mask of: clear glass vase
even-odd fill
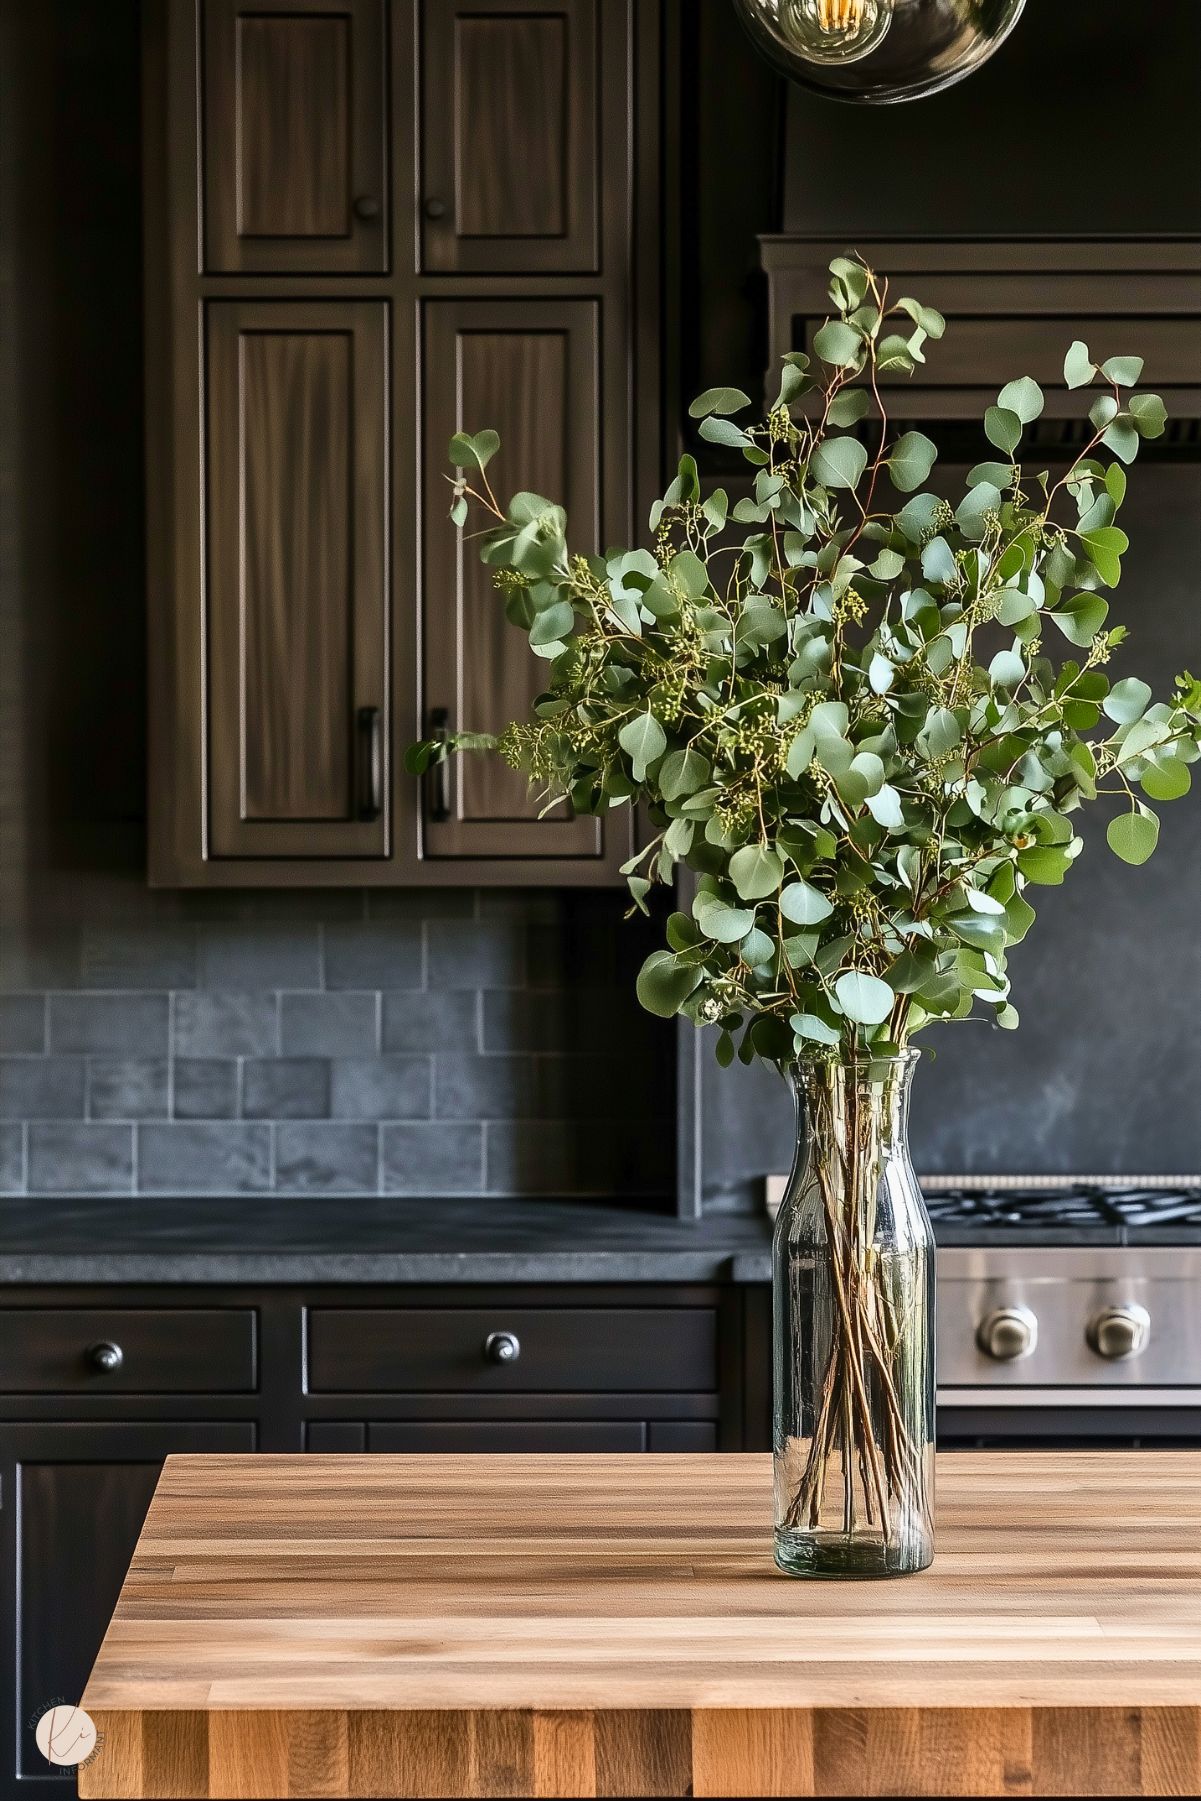
[[[919,1051],[907,1050],[892,1055],[805,1059],[791,1072],[798,1117],[798,1150],[775,1230],[773,1258],[775,1386],[775,1560],[787,1574],[820,1577],[883,1576],[921,1571],[933,1558],[935,1358],[935,1266],[933,1233],[912,1165],[907,1142],[909,1087]]]

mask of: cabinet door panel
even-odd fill
[[[7,1696],[0,1728],[3,1784],[32,1797],[73,1793],[69,1771],[51,1771],[35,1745],[33,1728],[44,1709],[58,1698],[78,1703],[112,1613],[165,1456],[174,1452],[246,1452],[255,1450],[254,1423],[70,1423],[0,1425],[0,1474],[3,1478],[3,1597],[5,1628],[0,1656],[0,1696]]]
[[[382,0],[206,0],[204,57],[206,217],[206,267],[213,271],[380,272],[386,268],[386,161],[384,127],[384,17]]]
[[[210,656],[210,850],[216,857],[382,855],[387,851],[388,640],[387,619],[386,305],[381,302],[238,302],[214,302],[209,309],[208,423],[210,475],[208,622]]]
[[[536,271],[587,272],[597,268],[597,30],[592,0],[427,0],[423,7],[423,263],[431,271],[488,272]]]
[[[445,491],[431,478],[446,465],[446,448],[453,431],[494,427],[503,446],[494,468],[502,490],[528,489],[565,504],[573,545],[589,548],[601,542],[598,394],[599,320],[594,301],[431,301],[425,308],[425,529],[422,613],[425,647],[424,688],[427,724],[443,709],[451,729],[500,730],[510,719],[522,717],[546,682],[546,666],[531,653],[526,636],[509,623],[489,571],[447,520]],[[426,808],[423,847],[426,857],[598,858],[603,851],[600,821],[572,815],[565,803],[539,819],[542,804],[525,779],[494,757],[464,757],[454,760],[446,773],[446,806]]]

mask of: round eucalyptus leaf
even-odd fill
[[[881,1024],[889,1016],[896,997],[887,983],[875,976],[859,971],[846,971],[836,979],[834,988],[838,1003],[844,1015],[855,1024],[871,1026]]]
[[[1124,678],[1116,683],[1102,702],[1102,709],[1109,718],[1120,724],[1132,724],[1142,717],[1151,701],[1152,691],[1148,684],[1137,678]]]
[[[1042,389],[1031,377],[1022,377],[1007,384],[1001,391],[998,397],[999,407],[1014,413],[1023,425],[1033,422],[1042,414],[1045,403]]]
[[[1106,832],[1107,842],[1116,855],[1127,864],[1140,865],[1150,857],[1156,846],[1159,833],[1158,816],[1140,805],[1137,811],[1121,814],[1110,820]]]
[[[840,437],[825,440],[818,445],[811,458],[809,468],[812,476],[827,487],[853,489],[861,478],[867,462],[867,450],[856,438]]]
[[[779,909],[785,919],[797,924],[809,926],[818,924],[830,916],[833,910],[832,903],[824,894],[804,880],[795,880],[783,888],[779,901]]]
[[[702,980],[702,971],[695,966],[682,963],[671,951],[661,950],[652,953],[644,963],[636,981],[637,998],[644,1009],[660,1017],[669,1018],[675,1015]]]
[[[756,900],[764,898],[778,890],[784,871],[783,859],[777,851],[765,845],[749,845],[736,852],[730,861],[729,874],[741,898],[745,900]]]

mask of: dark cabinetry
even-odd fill
[[[387,266],[387,189],[385,0],[203,0],[203,167],[206,197],[204,229],[205,265],[211,271],[270,272],[383,272]]]
[[[382,856],[388,849],[388,625],[387,309],[384,301],[229,301],[211,301],[207,315],[208,623],[210,650],[210,847],[215,857]]]
[[[400,767],[404,744],[437,726],[492,730],[525,710],[543,675],[483,570],[447,522],[446,445],[455,429],[496,426],[503,440],[500,484],[561,497],[585,549],[628,535],[634,498],[655,483],[647,418],[634,435],[629,395],[657,393],[655,332],[636,327],[658,305],[654,259],[635,259],[634,240],[653,212],[657,159],[655,104],[630,103],[633,36],[637,33],[641,92],[653,96],[659,10],[572,0],[168,0],[145,11],[151,694],[150,875],[158,885],[618,882],[631,831],[623,809],[602,821],[573,818],[566,804],[542,816],[520,777],[478,758],[418,786]]]
[[[0,1590],[3,1596],[4,1651],[0,1658],[0,1694],[5,1715],[0,1725],[0,1790],[34,1796],[64,1793],[64,1777],[49,1770],[34,1741],[33,1727],[43,1711],[57,1700],[78,1700],[109,1621],[164,1458],[174,1452],[248,1452],[256,1447],[252,1423],[61,1420],[0,1424],[0,1475],[4,1505],[0,1517]]]
[[[111,1613],[163,1459],[172,1453],[279,1452],[695,1451],[742,1447],[745,1404],[743,1294],[734,1288],[629,1286],[624,1288],[192,1289],[184,1300],[178,1290],[9,1290],[0,1306],[0,1792],[63,1793],[63,1778],[50,1774],[35,1747],[31,1724],[55,1698],[77,1701]]]
[[[605,8],[602,0],[422,0],[422,113],[423,267],[431,271],[584,273],[599,268],[600,169],[598,163],[598,7],[609,12],[608,30],[621,9]]]

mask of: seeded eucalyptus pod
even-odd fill
[[[1164,433],[1163,401],[1138,389],[1142,359],[1121,355],[1096,364],[1084,343],[1072,343],[1063,365],[1067,387],[1091,391],[1089,437],[1064,475],[1028,471],[1015,459],[1045,397],[1029,376],[1009,382],[983,419],[996,458],[977,464],[957,505],[929,490],[937,449],[920,431],[890,435],[878,377],[910,373],[944,332],[944,318],[848,257],[830,264],[832,313],[805,354],[787,354],[768,418],[747,423],[751,400],[736,388],[710,388],[689,409],[706,441],[738,449],[753,472],[753,491],[733,503],[720,487],[704,494],[690,455],[650,514],[651,547],[573,554],[562,507],[525,491],[501,508],[488,479],[497,433],[457,434],[450,444],[455,525],[482,510],[481,556],[493,568],[506,614],[548,666],[546,692],[499,736],[463,733],[409,750],[413,774],[459,749],[501,755],[555,802],[595,815],[643,801],[656,835],[625,869],[636,907],[683,862],[697,876],[691,908],[669,916],[665,945],[644,963],[637,994],[651,1012],[716,1026],[718,1061],[763,1059],[784,1069],[802,1054],[897,1050],[931,1020],[966,1017],[980,1004],[1003,1029],[1017,1026],[1005,957],[1034,921],[1030,890],[1063,882],[1082,850],[1081,807],[1101,801],[1111,850],[1130,864],[1147,860],[1160,828],[1152,805],[1185,794],[1201,745],[1201,682],[1184,673],[1166,699],[1116,667],[1126,630],[1108,619],[1128,540],[1116,522],[1139,443]]]

